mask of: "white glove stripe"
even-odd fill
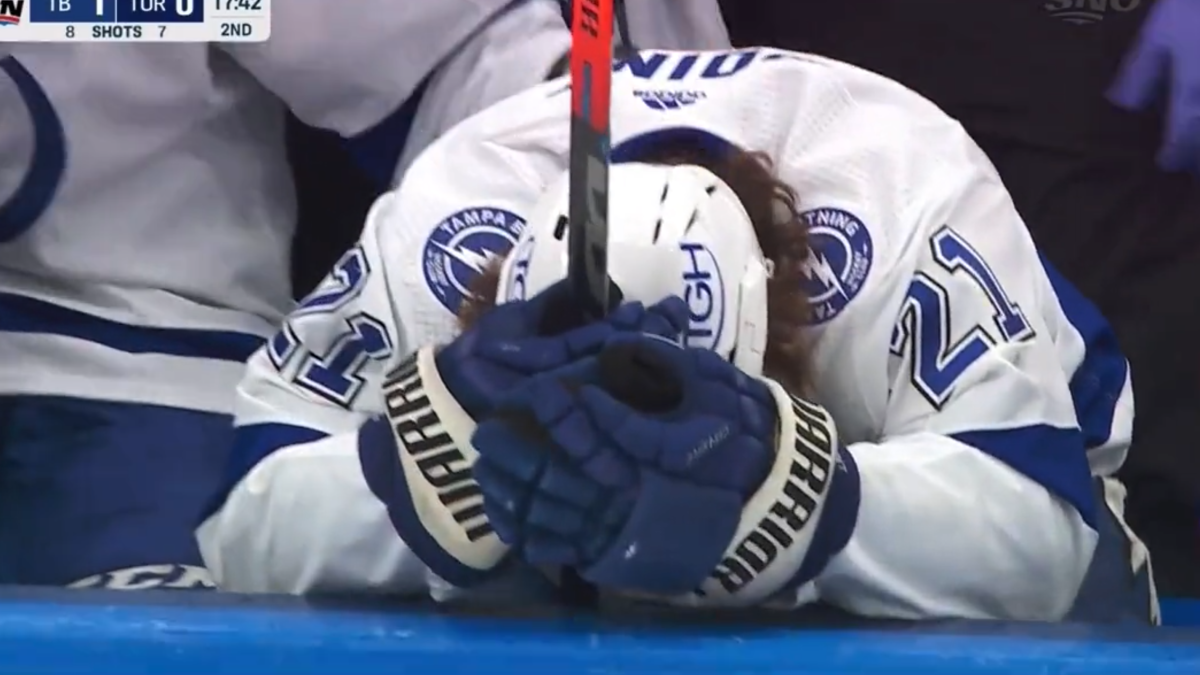
[[[390,373],[382,387],[386,413],[397,444],[399,458],[415,513],[428,533],[446,553],[471,568],[486,571],[495,566],[507,551],[486,518],[481,491],[472,474],[472,468],[479,455],[470,442],[476,424],[446,388],[436,368],[433,347],[420,350]]]

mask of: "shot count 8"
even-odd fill
[[[262,42],[270,37],[270,0],[0,0],[0,42]]]

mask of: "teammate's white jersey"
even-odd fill
[[[822,58],[767,49],[703,53],[648,52],[617,69],[612,100],[613,160],[633,159],[646,144],[682,133],[718,148],[729,144],[769,154],[805,209],[813,251],[810,275],[818,400],[831,411],[862,475],[862,501],[856,529],[848,545],[805,593],[868,615],[1057,618],[1066,613],[1087,568],[1106,506],[1094,493],[1092,476],[1109,476],[1124,461],[1133,412],[1127,366],[1100,316],[1044,265],[994,169],[959,125],[916,93],[880,76]],[[393,470],[396,460],[357,443],[361,422],[382,412],[380,378],[414,348],[453,337],[453,315],[471,275],[512,243],[534,201],[567,164],[569,99],[566,82],[556,80],[500,104],[450,131],[417,160],[399,188],[376,202],[361,241],[269,344],[252,358],[238,395],[239,458],[228,498],[198,531],[203,553],[218,583],[231,590],[303,592],[312,590],[422,592],[435,582],[392,529],[385,495],[372,492],[372,472]]]
[[[345,7],[309,0],[274,3],[272,39],[262,44],[13,44],[0,64],[0,394],[50,394],[133,401],[228,412],[243,363],[293,306],[288,270],[296,206],[282,135],[285,105],[307,123],[389,148],[388,166],[403,165],[421,148],[454,123],[498,100],[538,82],[570,43],[557,1],[447,0],[407,3],[390,0],[357,0]]]
[[[681,49],[698,50],[727,49],[731,47],[728,31],[723,19],[718,0],[689,0],[682,2],[669,0],[658,2],[640,0],[625,3],[631,42],[638,47],[671,50]]]

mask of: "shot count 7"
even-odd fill
[[[270,0],[0,0],[0,42],[262,42],[270,37]]]

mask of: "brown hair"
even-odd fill
[[[811,373],[808,344],[801,332],[809,317],[808,299],[804,292],[805,266],[808,254],[807,227],[800,216],[795,191],[776,177],[772,161],[766,154],[735,149],[718,154],[690,142],[670,142],[654,148],[637,158],[640,162],[669,165],[696,165],[709,170],[730,186],[749,215],[763,253],[773,266],[773,273],[767,284],[768,306],[768,336],[764,360],[764,373],[798,395],[811,393]],[[473,280],[457,314],[460,327],[465,328],[473,324],[483,312],[493,306],[497,292],[502,259],[498,258]]]

